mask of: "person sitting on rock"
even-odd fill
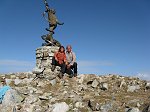
[[[76,60],[76,56],[74,52],[73,53],[71,45],[67,45],[66,50],[66,56],[67,62],[66,73],[70,75],[70,77],[74,76],[75,78],[77,75],[77,63],[75,62]],[[72,70],[73,70],[73,71],[72,72]]]
[[[62,79],[64,72],[65,74],[66,64],[66,59],[65,48],[62,46],[61,45],[59,49],[57,53],[56,51],[54,54],[54,56],[52,60],[52,66],[51,70],[54,71],[56,67],[56,66],[60,66],[61,68],[60,74],[58,75],[60,79],[61,77]]]

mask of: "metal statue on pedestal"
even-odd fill
[[[58,41],[53,38],[53,34],[56,33],[54,31],[58,24],[59,25],[63,25],[64,23],[59,22],[55,14],[56,14],[56,11],[54,9],[50,9],[48,4],[46,0],[44,0],[45,7],[46,9],[43,14],[43,17],[47,20],[49,24],[49,28],[46,28],[46,31],[50,32],[46,35],[41,36],[42,39],[45,40],[46,43],[43,44],[43,46],[60,46],[62,45],[58,42],[60,41]]]

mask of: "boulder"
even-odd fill
[[[128,86],[127,92],[133,92],[141,88],[140,87],[139,85],[134,85],[136,86]]]
[[[103,90],[108,90],[108,83],[101,83],[100,87],[101,85],[100,89]]]
[[[100,110],[100,106],[99,102],[95,101],[97,100],[91,99],[88,101],[88,105],[92,110],[93,111],[99,111]]]
[[[50,81],[50,83],[53,87],[56,83],[56,79],[54,79]]]
[[[4,96],[2,103],[2,105],[7,106],[8,105],[12,105],[16,103],[21,103],[24,99],[25,98],[21,96],[16,90],[11,89],[7,91]]]
[[[52,112],[67,112],[69,110],[69,106],[64,102],[60,102],[62,103],[57,103],[53,105],[53,109]]]
[[[146,85],[146,89],[150,89],[150,82],[147,82]]]
[[[5,79],[6,85],[10,85],[13,81],[13,79]]]
[[[17,85],[21,83],[23,81],[19,79],[15,79],[14,82],[15,85]]]
[[[32,104],[38,101],[38,97],[34,95],[29,95],[31,96],[26,97],[24,102],[27,104]]]
[[[43,73],[41,72],[45,69],[43,68],[41,68],[41,69],[37,67],[36,67],[32,70],[33,74],[38,74]]]
[[[112,107],[112,103],[111,102],[106,104],[105,104],[100,107],[101,112],[109,112],[110,111]]]
[[[91,87],[92,86],[94,88],[96,88],[98,85],[99,83],[96,78],[92,83]]]
[[[123,79],[120,84],[120,88],[123,88],[121,87],[126,86],[126,83],[124,79]]]
[[[150,103],[146,104],[145,104],[143,109],[142,112],[150,112]]]
[[[137,108],[128,108],[124,111],[127,112],[139,112],[141,111]]]
[[[83,108],[83,103],[81,102],[76,102],[75,105],[76,108]]]
[[[11,89],[6,92],[2,101],[2,106],[0,112],[16,112],[16,106],[15,108],[16,104],[20,103],[25,99],[15,90]]]

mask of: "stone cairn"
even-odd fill
[[[58,25],[63,25],[63,22],[62,24],[56,19],[55,10],[50,8],[49,7],[48,2],[45,0],[44,1],[45,7],[46,9],[44,13],[43,14],[44,18],[46,18],[46,20],[48,20],[49,28],[46,28],[47,32],[48,31],[50,32],[46,35],[41,36],[42,39],[45,40],[46,43],[44,43],[43,42],[42,47],[37,48],[36,51],[36,66],[33,70],[33,73],[37,75],[36,76],[37,78],[41,78],[43,77],[47,79],[51,79],[49,80],[56,78],[56,76],[59,74],[56,74],[60,71],[60,67],[56,67],[55,71],[53,72],[51,71],[51,67],[52,59],[54,55],[55,52],[58,51],[58,50],[61,45],[58,40],[53,39],[53,37],[54,31],[57,26],[58,22],[60,24]],[[46,17],[45,16],[45,14],[49,15]],[[50,14],[52,16],[49,16]],[[55,24],[52,23],[54,22]]]
[[[36,66],[39,68],[50,68],[51,67],[52,59],[54,55],[55,52],[58,51],[58,47],[56,46],[43,46],[41,47],[36,49]]]
[[[43,46],[36,49],[36,66],[33,70],[33,74],[34,72],[37,76],[37,78],[41,78],[43,77],[52,79],[56,77],[60,70],[60,67],[56,67],[56,69],[53,73],[51,70],[52,59],[54,55],[55,52],[58,51],[59,47],[55,46]]]

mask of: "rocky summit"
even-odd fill
[[[59,70],[58,67],[51,77],[51,74],[48,74],[42,77],[37,77],[37,74],[33,73],[22,73],[10,74],[0,75],[0,79],[1,81],[0,85],[2,88],[2,82],[5,82],[7,86],[12,87],[6,92],[0,105],[0,112],[150,112],[150,82],[133,77],[128,77],[117,75],[113,75],[111,74],[103,76],[99,76],[92,74],[84,74],[78,75],[76,79],[74,78],[69,78],[66,74],[62,80],[57,77],[57,70]]]
[[[60,71],[60,67],[56,66],[56,69],[53,71],[51,71],[51,64],[54,54],[59,48],[55,46],[43,46],[36,49],[36,66],[32,72],[5,74],[0,75],[0,112],[150,112],[150,82],[143,80],[138,79],[140,78],[131,77],[116,75],[111,74],[102,76],[103,75],[85,74],[81,74],[76,77],[78,78],[69,78],[69,75],[65,74],[64,75],[63,79],[58,78]]]

